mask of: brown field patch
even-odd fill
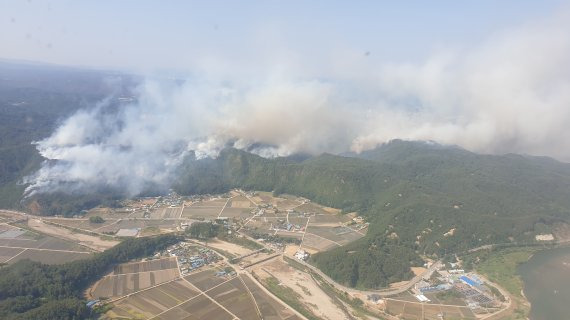
[[[414,319],[421,320],[422,318],[422,304],[408,303],[404,306],[403,318],[408,319]]]
[[[424,319],[429,320],[438,320],[442,319],[438,316],[441,314],[441,310],[439,306],[435,305],[426,304],[425,306],[424,304]]]
[[[257,312],[255,301],[253,301],[251,296],[239,278],[234,278],[234,279],[215,288],[208,292],[207,295],[211,297],[241,319],[261,319]]]
[[[254,214],[251,213],[251,209],[243,208],[235,208],[225,207],[220,216],[222,217],[237,218],[248,218]]]
[[[186,281],[180,279],[159,286],[151,289],[140,292],[114,303],[114,308],[107,314],[112,317],[115,314],[131,317],[146,318],[150,318],[175,306],[189,299],[200,294],[192,288]]]
[[[423,267],[411,267],[411,271],[415,274],[413,275],[420,275],[424,273],[427,269]]]
[[[312,203],[305,203],[295,208],[295,211],[299,212],[312,213],[326,215],[333,217],[337,215],[333,215],[326,211],[320,206],[316,204]]]
[[[189,275],[184,278],[190,282],[195,286],[201,290],[205,291],[227,280],[222,277],[218,277],[214,274],[219,270],[213,269],[210,269],[198,272]]]
[[[204,295],[201,295],[159,316],[159,319],[169,320],[172,319],[211,319],[230,320],[234,317],[214,303]]]
[[[25,249],[13,248],[8,248],[0,247],[0,263],[3,263],[11,258],[16,255],[22,252]]]
[[[228,207],[237,208],[252,208],[256,206],[246,197],[241,195],[236,197],[232,198],[228,204]]]
[[[176,257],[167,257],[169,258],[164,258],[152,260],[137,262],[127,263],[121,264],[115,267],[114,272],[115,275],[120,274],[133,273],[153,271],[168,269],[172,269],[177,268]]]
[[[68,229],[44,223],[44,222],[38,219],[28,219],[28,226],[40,232],[60,238],[64,238],[72,242],[79,243],[82,245],[92,248],[96,250],[102,251],[112,247],[120,242],[113,240],[104,240],[97,236],[94,236],[81,233],[74,233]]]
[[[311,223],[309,223],[309,227],[307,229],[307,233],[313,234],[323,238],[327,239],[340,245],[346,244],[361,238],[365,235],[361,234],[347,227],[342,226],[334,227],[329,227],[315,226]]]
[[[28,239],[21,236],[16,239],[0,239],[0,246],[14,247],[31,248],[49,249],[58,250],[81,251],[89,251],[89,249],[71,242],[49,236],[38,234],[38,237],[34,239],[28,238]]]
[[[248,276],[244,275],[240,275],[245,284],[252,294],[261,312],[265,319],[301,320],[293,311],[288,308],[284,306],[270,296],[261,288]]]
[[[88,253],[61,252],[59,251],[40,251],[32,249],[28,249],[20,254],[9,261],[10,264],[21,260],[28,259],[39,262],[47,264],[60,264],[72,261],[89,258],[91,255]]]
[[[403,314],[406,302],[400,301],[390,300],[386,300],[386,312],[389,314],[397,316]]]
[[[183,207],[169,207],[164,209],[167,209],[165,210],[163,218],[178,218],[180,215],[182,208]]]
[[[189,207],[185,207],[182,214],[182,217],[187,218],[200,219],[200,218],[204,219],[208,219],[212,220],[216,218],[221,210],[222,210],[222,206],[218,207],[198,207],[193,206]]]
[[[150,218],[153,219],[162,219],[164,215],[167,208],[163,208],[164,207],[160,208],[156,208],[151,211],[150,212]]]
[[[74,228],[81,228],[81,226],[85,224],[88,220],[78,219],[64,219],[54,218],[50,218],[45,220],[66,226],[68,226]]]
[[[323,206],[322,209],[327,212],[331,214],[340,214],[341,212],[341,210],[336,208],[329,207]]]
[[[178,269],[166,269],[166,270],[114,275],[107,276],[103,278],[96,283],[91,291],[91,295],[95,298],[112,297],[123,296],[132,293],[166,282],[173,280],[179,276]]]
[[[104,221],[106,222],[100,223],[92,223],[88,220],[84,221],[79,227],[80,228],[99,232],[101,228],[102,229],[108,226],[115,224],[119,220],[112,219],[108,219]]]
[[[217,199],[215,200],[210,200],[197,202],[192,204],[190,207],[217,207],[220,209],[225,205],[228,199]]]
[[[309,218],[301,217],[293,217],[289,216],[289,222],[295,225],[299,225],[301,227],[305,227],[307,223],[308,219]]]
[[[275,234],[281,237],[288,238],[300,239],[303,237],[303,233],[301,232],[291,232],[283,231],[279,231]]]
[[[311,223],[320,224],[326,224],[328,225],[335,224],[339,225],[346,222],[350,221],[350,217],[346,216],[347,215],[336,214],[332,214],[327,212],[323,213],[321,212],[311,217]]]
[[[216,249],[220,249],[228,252],[237,256],[240,256],[251,252],[253,251],[249,249],[236,244],[218,240],[211,240],[209,241],[208,241],[207,245]]]

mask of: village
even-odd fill
[[[359,299],[370,313],[385,317],[413,319],[446,319],[450,318],[473,319],[484,318],[504,308],[507,302],[497,289],[478,274],[463,271],[459,263],[443,264],[431,261],[409,281],[391,288],[367,292],[341,286],[321,273],[309,263],[312,255],[348,244],[365,236],[369,225],[364,218],[354,213],[341,214],[340,210],[319,205],[301,197],[277,196],[267,192],[242,191],[237,189],[224,194],[186,197],[171,193],[162,197],[132,199],[124,202],[122,208],[96,208],[74,218],[50,217],[39,219],[31,227],[42,226],[42,231],[51,230],[60,237],[66,234],[55,230],[69,230],[70,241],[79,237],[94,239],[100,234],[99,242],[111,246],[114,239],[150,236],[163,233],[185,233],[194,223],[211,223],[223,229],[218,238],[208,241],[184,240],[139,262],[128,263],[99,281],[91,290],[92,301],[104,302],[117,300],[110,315],[132,316],[133,312],[141,312],[150,318],[170,313],[168,305],[158,311],[140,307],[138,299],[159,299],[157,290],[141,291],[155,286],[179,291],[175,296],[193,295],[197,288],[213,288],[225,282],[244,281],[249,289],[264,288],[275,296],[262,298],[269,301],[281,300],[280,290],[293,292],[296,300],[304,309],[320,318],[337,319],[351,318],[356,311],[353,307],[336,305],[326,285],[337,289],[337,295],[344,291],[352,299]],[[93,222],[91,217],[100,217],[103,222]],[[323,281],[317,281],[314,274],[321,274]],[[73,252],[74,257],[80,258],[83,253]],[[247,288],[243,287],[238,291],[247,294]],[[283,315],[289,313],[280,308]],[[103,240],[106,235],[113,238]]]

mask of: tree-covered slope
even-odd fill
[[[267,190],[304,196],[325,205],[341,208],[346,212],[356,210],[371,223],[368,235],[355,243],[315,256],[313,261],[326,273],[346,284],[360,286],[378,286],[410,275],[406,271],[410,261],[417,263],[417,253],[437,257],[492,243],[519,242],[533,241],[534,235],[548,231],[555,222],[567,222],[570,218],[570,165],[549,159],[513,155],[495,156],[474,154],[463,149],[416,142],[394,141],[379,148],[359,155],[335,156],[326,154],[299,162],[284,158],[266,159],[245,152],[232,149],[224,150],[216,160],[209,159],[187,162],[182,166],[176,188],[181,193],[221,192],[236,187],[248,189]],[[385,273],[370,275],[371,257],[376,257],[373,261],[384,261],[375,267],[379,270],[387,269]]]

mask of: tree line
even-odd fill
[[[173,235],[162,235],[155,237],[127,239],[114,247],[87,259],[79,260],[58,265],[49,265],[25,259],[0,269],[0,318],[5,319],[85,319],[92,316],[91,310],[86,307],[83,297],[83,292],[92,284],[104,275],[110,272],[117,264],[126,262],[130,260],[149,256],[181,240],[179,236]]]

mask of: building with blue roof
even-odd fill
[[[472,287],[474,287],[478,285],[477,283],[468,277],[466,276],[461,276],[459,279],[466,284]]]

